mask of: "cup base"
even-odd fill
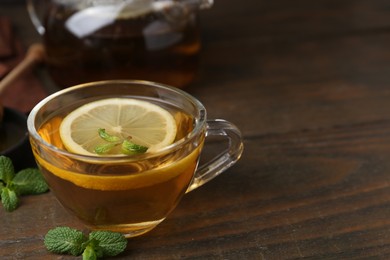
[[[150,231],[154,228],[166,218],[163,219],[133,224],[123,224],[105,225],[101,225],[91,226],[89,227],[93,230],[107,230],[115,232],[123,233],[126,238],[129,238],[139,236],[146,233]]]

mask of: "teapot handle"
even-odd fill
[[[40,35],[43,35],[45,32],[45,28],[42,23],[41,19],[39,18],[39,14],[43,14],[43,10],[45,9],[46,1],[38,0],[28,0],[26,1],[27,9],[28,13],[33,24],[36,29]],[[39,10],[38,9],[37,11],[36,6],[39,6]],[[38,13],[38,11],[42,12],[40,13]],[[35,2],[39,2],[40,3],[35,3]]]

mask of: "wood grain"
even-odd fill
[[[150,233],[129,240],[128,250],[114,259],[365,259],[390,259],[390,22],[390,2],[386,0],[330,0],[272,1],[254,0],[240,1],[215,1],[215,7],[201,13],[203,41],[202,64],[197,80],[186,90],[205,104],[210,118],[225,118],[237,124],[244,134],[245,151],[240,161],[233,167],[211,182],[185,196],[179,205],[166,220]],[[7,213],[0,209],[0,259],[77,259],[73,257],[51,255],[44,249],[42,239],[48,229],[61,225],[84,228],[59,205],[51,193],[25,197],[19,209],[12,213]],[[216,148],[210,143],[206,151],[212,153]]]

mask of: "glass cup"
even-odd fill
[[[52,191],[63,206],[75,215],[91,229],[110,230],[123,233],[128,237],[136,236],[147,232],[163,221],[176,206],[184,194],[206,183],[233,165],[241,156],[243,149],[242,137],[238,128],[228,121],[215,119],[207,120],[205,107],[195,98],[182,90],[153,82],[128,80],[116,80],[95,82],[79,85],[59,91],[49,96],[36,105],[28,117],[28,128],[33,155]],[[155,152],[135,155],[111,156],[74,154],[65,149],[58,134],[58,128],[64,116],[85,103],[111,97],[127,97],[146,100],[169,109],[176,121],[178,130],[176,140],[170,145]],[[201,165],[197,167],[205,140],[212,137],[221,138],[228,144],[221,142],[220,153],[207,160],[202,159]]]

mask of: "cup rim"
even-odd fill
[[[85,83],[75,85],[55,92],[46,97],[36,104],[29,114],[27,120],[27,126],[30,137],[38,141],[40,145],[43,145],[49,149],[68,157],[83,161],[108,162],[136,161],[141,160],[148,159],[168,153],[176,150],[190,142],[206,127],[207,113],[203,104],[196,98],[190,94],[178,88],[155,82],[143,80],[105,80],[101,81],[96,81]],[[106,156],[77,154],[59,148],[47,142],[39,135],[35,126],[35,120],[36,116],[42,107],[50,101],[63,94],[75,91],[82,88],[92,87],[98,85],[111,84],[109,83],[118,84],[147,85],[172,92],[183,97],[194,105],[198,110],[198,114],[194,119],[194,127],[191,132],[182,138],[167,146],[155,152],[142,154],[130,155]]]

